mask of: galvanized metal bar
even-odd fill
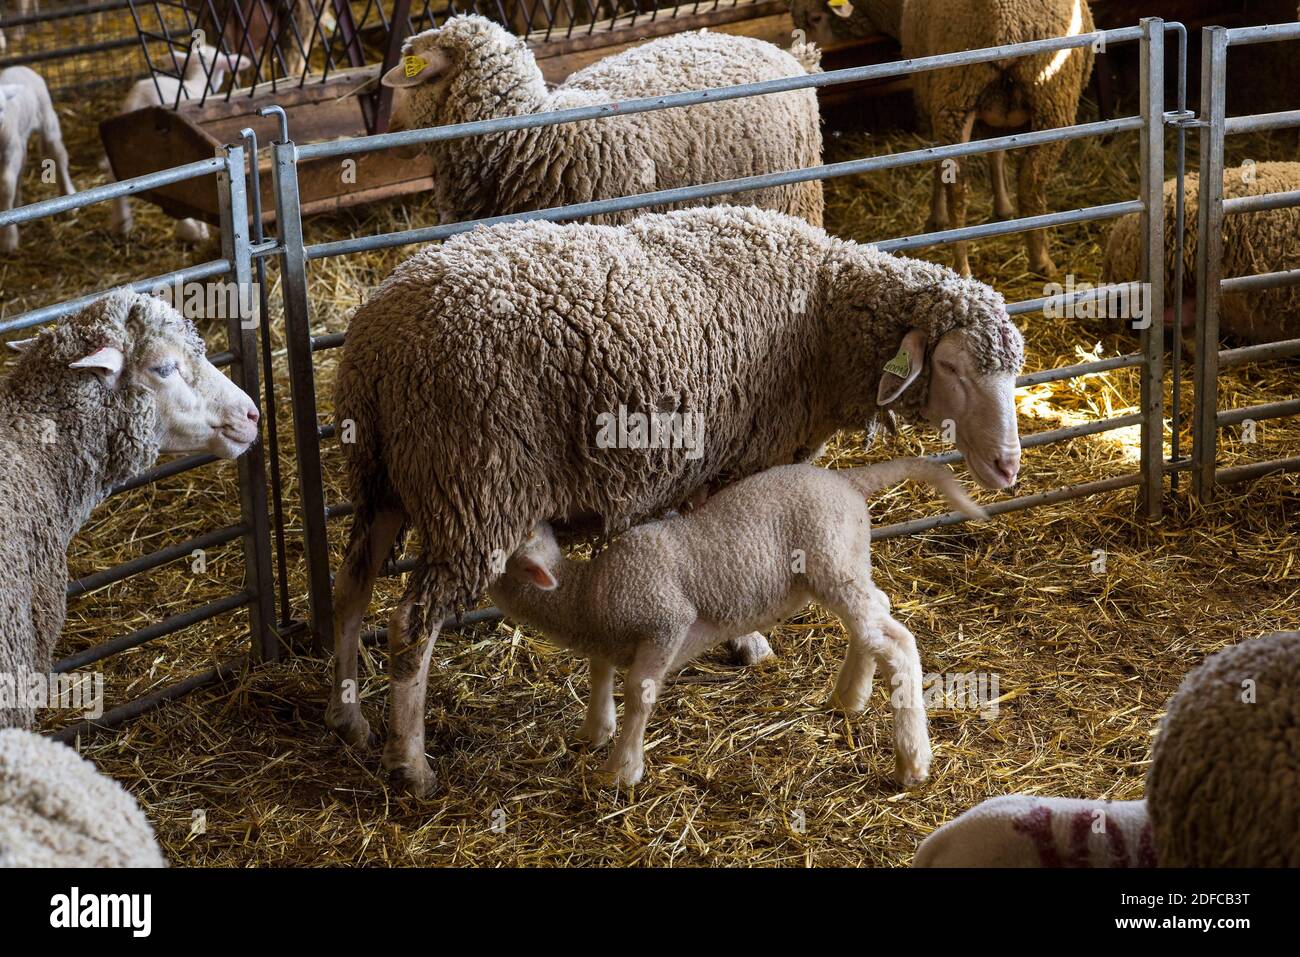
[[[1079,304],[1126,291],[1130,288],[1130,284],[1119,283],[1094,286],[1090,289],[1057,296],[1046,296],[1007,304],[1008,314],[1014,316],[1043,312],[1050,304],[1062,310],[1071,304]],[[1121,205],[1136,207],[1129,212],[1141,212],[1142,205],[1140,201],[1132,201]]]
[[[1140,46],[1140,87],[1141,111],[1145,124],[1140,136],[1140,192],[1143,208],[1140,218],[1139,232],[1142,237],[1142,273],[1148,286],[1145,325],[1141,330],[1142,351],[1145,357],[1141,375],[1140,404],[1142,418],[1140,451],[1143,480],[1138,506],[1149,520],[1158,520],[1162,514],[1164,481],[1163,356],[1164,272],[1164,29],[1162,20],[1152,17],[1141,20],[1144,36]]]
[[[1219,354],[1219,365],[1221,369],[1249,362],[1260,362],[1300,355],[1300,338],[1223,350]]]
[[[319,259],[419,243],[439,241],[484,225],[531,220],[562,221],[660,205],[690,202],[748,190],[933,163],[950,158],[1085,138],[1107,132],[1142,129],[1143,121],[1139,116],[915,150],[788,171],[768,173],[707,184],[664,190],[436,226],[341,240],[307,247],[307,259]],[[1134,201],[1081,210],[1013,220],[996,224],[997,234],[1121,215],[1139,210],[1140,204]],[[972,231],[987,227],[970,227]]]
[[[1300,24],[1294,23],[1257,25],[1230,29],[1226,31],[1226,43],[1230,46],[1239,46],[1288,39],[1300,38]]]
[[[1300,471],[1300,457],[1286,458],[1225,468],[1218,471],[1216,478],[1217,484],[1226,485],[1251,480],[1278,473],[1285,472]]]
[[[1054,369],[1043,370],[1018,377],[1016,387],[1023,387],[1068,379],[1115,370],[1140,366],[1145,362],[1145,356],[1139,352],[1107,359],[1092,361]]]
[[[1176,248],[1173,292],[1175,316],[1181,317],[1183,312],[1184,282],[1184,263],[1186,236],[1185,217],[1186,133],[1186,124],[1180,120],[1190,117],[1186,104],[1188,44],[1187,29],[1181,24],[1175,24],[1178,40],[1177,105],[1175,131],[1176,138],[1175,239]],[[1179,463],[1183,460],[1181,452],[1182,402],[1182,340],[1181,325],[1172,337],[1171,362],[1171,397],[1170,462]],[[1175,495],[1179,490],[1181,469],[1174,469],[1170,474],[1170,488]],[[1152,320],[1163,322],[1163,315]]]
[[[1141,39],[1141,27],[1134,27],[932,56],[765,81],[536,114],[503,117],[482,121],[303,145],[299,150],[302,160],[339,157],[482,134],[536,128],[615,115],[624,115],[785,92],[901,76],[929,71],[1091,46],[1103,35],[1107,44]]]
[[[1250,133],[1292,128],[1300,125],[1300,110],[1292,110],[1263,114],[1245,115],[1225,118],[1224,131],[1226,135],[1237,135]]]
[[[231,378],[256,404],[260,398],[258,359],[259,334],[264,333],[258,299],[253,295],[254,279],[250,254],[249,213],[245,166],[247,153],[242,145],[219,146],[217,152],[226,164],[217,177],[223,257],[232,264],[230,279],[238,286],[237,307],[227,319],[227,337],[236,361],[231,366]],[[242,540],[247,587],[254,597],[248,608],[252,660],[274,660],[279,657],[279,642],[275,627],[274,588],[265,466],[265,447],[260,438],[237,461],[242,526],[247,528]],[[259,432],[267,427],[259,421]],[[248,304],[251,314],[243,313]],[[264,412],[273,416],[274,408]]]
[[[297,163],[299,157],[296,145],[282,135],[273,145],[273,177],[280,245],[280,267],[284,310],[285,334],[308,578],[308,596],[312,629],[317,649],[324,650],[333,640],[332,592],[317,414],[317,404],[312,357],[305,249],[303,244]]]
[[[185,629],[193,625],[230,612],[250,604],[255,597],[249,592],[242,591],[174,615],[153,624],[75,653],[56,662],[51,670],[54,674],[72,671],[156,639]]]
[[[1224,149],[1225,125],[1227,31],[1220,27],[1208,27],[1203,32],[1201,93],[1200,174],[1196,289],[1197,293],[1195,383],[1195,406],[1193,419],[1192,486],[1194,497],[1206,502],[1213,494],[1218,435],[1215,417],[1218,397],[1219,307],[1221,295]]]
[[[1256,421],[1290,416],[1300,414],[1300,399],[1259,404],[1252,406],[1220,411],[1216,415],[1216,422],[1219,428],[1239,424],[1247,420]]]
[[[219,461],[216,456],[204,453],[178,457],[140,473],[111,489],[110,495],[116,495],[142,487],[176,475],[182,474]]]
[[[992,516],[1011,513],[1036,507],[1142,485],[1143,478],[1140,472],[1125,476],[1096,481],[991,503],[983,506],[986,512]],[[871,536],[873,542],[922,532],[968,521],[966,517],[958,513],[947,513],[940,515],[873,528]]]
[[[1105,419],[1022,435],[1019,440],[1021,449],[1037,448],[1074,439],[1141,425],[1143,417],[1139,412],[1129,415]],[[943,464],[950,464],[964,460],[963,454],[955,450],[931,455],[925,457]]]
[[[11,333],[47,323],[79,312],[114,290],[102,290],[70,300],[39,308],[16,316],[0,323],[0,335]],[[171,273],[132,282],[116,288],[149,294],[158,288],[172,286],[178,282],[196,281],[228,273],[230,266],[229,262],[223,259],[195,265]]]
[[[459,619],[454,616],[448,617],[441,626],[440,633],[446,633],[488,622],[501,620],[504,616],[500,610],[494,607],[478,609],[467,612]],[[386,641],[387,635],[387,628],[367,630],[361,633],[360,639],[363,644],[376,644]]]
[[[196,549],[204,550],[218,547],[242,537],[248,530],[241,524],[211,531],[131,560],[108,569],[85,576],[69,583],[66,590],[67,597],[72,598],[124,580],[142,572],[148,571],[189,555]]]
[[[1300,268],[1291,270],[1227,278],[1221,280],[1220,290],[1224,293],[1240,293],[1264,290],[1300,284]]]
[[[86,207],[101,202],[216,173],[221,167],[220,161],[214,158],[200,161],[94,187],[68,195],[62,195],[17,208],[0,212],[0,226],[23,223]]]
[[[1300,205],[1300,190],[1295,190],[1267,194],[1224,199],[1223,210],[1225,216],[1242,214],[1290,207]]]
[[[68,743],[102,730],[110,730],[133,718],[153,710],[170,701],[183,697],[204,686],[223,682],[243,670],[247,663],[245,656],[241,655],[162,689],[147,694],[107,711],[99,719],[85,720],[64,728],[51,735],[53,739],[64,743]]]
[[[952,229],[871,243],[883,252],[898,252],[949,244],[962,241],[1006,235],[1034,229],[1108,219],[1142,211],[1144,207],[1140,201],[1120,202]]]

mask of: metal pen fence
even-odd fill
[[[194,549],[209,549],[237,541],[243,542],[244,582],[231,593],[61,659],[53,667],[55,673],[69,672],[225,614],[247,609],[250,650],[190,677],[115,706],[93,721],[83,721],[61,729],[54,737],[68,741],[94,727],[111,727],[172,699],[230,676],[248,660],[272,660],[280,655],[270,543],[271,512],[267,504],[264,443],[259,440],[237,461],[240,511],[238,522],[173,544],[68,583],[67,597],[82,595],[188,557]],[[134,179],[117,182],[11,210],[0,210],[0,227],[30,222],[167,184],[215,174],[222,207],[222,258],[126,284],[139,293],[226,275],[242,289],[251,289],[254,247],[250,240],[245,146],[223,146],[214,158]],[[244,311],[245,297],[238,296],[239,307],[226,318],[227,351],[209,357],[215,366],[230,368],[231,378],[256,402],[259,396],[258,348],[260,323]],[[0,335],[28,329],[74,314],[102,296],[102,292],[51,305],[0,322]],[[211,455],[195,454],[163,462],[113,489],[112,496],[213,464]],[[270,437],[275,435],[274,414],[261,416]],[[262,410],[274,410],[273,398],[261,404]],[[287,620],[287,604],[281,604],[282,620]]]
[[[1244,133],[1300,127],[1300,110],[1228,117],[1226,113],[1227,55],[1231,47],[1300,39],[1300,23],[1227,29],[1213,26],[1204,30],[1201,88],[1200,183],[1198,222],[1197,298],[1195,380],[1196,402],[1193,425],[1192,481],[1194,494],[1201,499],[1212,498],[1216,485],[1252,479],[1275,472],[1300,470],[1300,457],[1276,459],[1221,469],[1216,466],[1220,431],[1230,426],[1300,413],[1300,398],[1228,410],[1218,409],[1218,375],[1221,368],[1245,363],[1278,359],[1300,354],[1300,338],[1220,350],[1220,308],[1223,293],[1247,293],[1300,284],[1300,269],[1245,276],[1223,277],[1223,225],[1225,217],[1300,205],[1300,190],[1224,199],[1225,137]]]
[[[1140,134],[1140,195],[1133,200],[875,242],[884,251],[906,251],[1057,225],[1096,221],[1138,212],[1144,238],[1141,271],[1149,287],[1148,316],[1139,351],[1125,356],[1032,373],[1019,379],[1022,386],[1123,368],[1141,370],[1141,408],[1137,413],[1023,436],[1022,447],[1031,448],[1135,426],[1141,428],[1139,471],[995,503],[988,511],[997,514],[1138,486],[1144,514],[1154,519],[1161,515],[1164,471],[1163,364],[1163,216],[1166,30],[1185,38],[1183,25],[1148,17],[1138,26],[748,84],[559,111],[295,146],[283,121],[273,160],[288,353],[308,571],[312,629],[319,639],[333,633],[327,522],[351,512],[350,503],[326,503],[321,465],[321,440],[333,437],[335,427],[318,423],[313,355],[342,345],[342,334],[313,336],[307,290],[308,261],[440,240],[485,224],[530,219],[564,221],[600,214],[683,202],[766,187],[910,166],[1131,130]],[[1141,108],[1138,115],[628,196],[528,212],[309,245],[304,243],[298,205],[297,161],[332,157],[341,160],[373,151],[498,132],[528,129],[698,104],[905,75],[959,66],[1124,42],[1139,43]],[[875,538],[888,538],[962,521],[960,515],[949,513],[875,529]],[[1011,303],[1009,311],[1017,316],[1043,310],[1047,298]],[[1076,302],[1109,291],[1104,288],[1057,299]],[[1185,72],[1185,40],[1180,45],[1180,86]],[[956,461],[961,454],[949,451],[939,458]]]

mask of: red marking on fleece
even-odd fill
[[[1052,813],[1049,807],[1037,804],[1013,821],[1013,829],[1029,836],[1038,851],[1041,866],[1056,868],[1063,867],[1052,832]]]

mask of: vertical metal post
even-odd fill
[[[1194,375],[1195,382],[1192,460],[1192,491],[1197,500],[1206,501],[1212,496],[1215,484],[1218,432],[1217,422],[1219,327],[1219,306],[1221,293],[1224,153],[1226,97],[1227,30],[1221,27],[1208,27],[1203,31],[1198,230],[1196,291],[1196,349]]]
[[[296,145],[285,136],[273,143],[273,176],[280,246],[279,254],[285,317],[285,331],[308,577],[308,591],[312,629],[318,650],[332,643],[332,604],[327,531],[310,326],[305,253],[302,232]]]
[[[217,156],[226,162],[217,175],[223,256],[231,264],[230,279],[236,284],[236,307],[227,318],[228,345],[234,356],[230,377],[256,404],[259,395],[258,336],[261,329],[261,317],[253,286],[245,170],[245,149],[240,145],[218,147]],[[275,626],[274,589],[266,488],[264,444],[259,439],[238,461],[238,469],[242,522],[248,528],[243,537],[246,574],[253,599],[249,606],[251,648],[254,659],[273,660],[279,656],[279,642]],[[262,408],[263,422],[276,410]]]
[[[1141,22],[1143,36],[1140,46],[1140,81],[1141,113],[1144,123],[1140,139],[1140,190],[1144,208],[1141,215],[1142,253],[1142,274],[1147,284],[1147,324],[1141,335],[1144,358],[1141,375],[1141,469],[1143,478],[1139,496],[1141,509],[1148,518],[1158,519],[1162,513],[1164,457],[1163,372],[1164,255],[1164,24],[1160,18],[1144,18]]]

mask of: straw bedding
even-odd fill
[[[936,757],[931,781],[907,794],[893,786],[887,707],[879,688],[865,716],[853,721],[824,707],[845,645],[839,626],[815,608],[773,634],[778,659],[754,671],[708,657],[676,677],[650,728],[653,773],[631,794],[598,790],[591,776],[600,759],[573,744],[586,682],[585,665],[506,623],[444,635],[436,649],[427,721],[438,786],[431,800],[413,803],[387,790],[375,754],[350,751],[334,743],[321,726],[328,666],[309,654],[259,668],[81,744],[82,751],[141,800],[172,863],[219,865],[901,865],[930,830],[986,797],[1011,791],[1124,799],[1140,795],[1152,730],[1169,693],[1204,654],[1258,633],[1296,626],[1295,527],[1300,497],[1294,477],[1280,476],[1233,488],[1207,509],[1171,496],[1165,524],[1153,528],[1135,518],[1133,490],[999,518],[992,526],[947,529],[877,546],[877,578],[917,636],[925,671],[996,673],[1001,697],[995,721],[970,710],[934,710],[930,721]],[[24,230],[22,254],[0,262],[5,314],[210,256],[175,249],[167,220],[141,204],[136,238],[124,247],[109,237],[106,206]],[[73,547],[73,574],[79,576],[238,518],[233,467],[208,468],[117,498],[97,512]],[[238,543],[209,552],[205,574],[183,561],[72,602],[62,655],[230,592],[243,578]],[[921,232],[929,193],[928,172],[916,169],[828,182],[827,226],[839,235],[865,240]],[[243,648],[245,620],[237,613],[113,658],[104,665],[109,705],[204,669]],[[1138,377],[1130,369],[1026,390],[1020,401],[1022,432],[1041,430],[1134,411]],[[1049,195],[1056,209],[1135,196],[1137,141],[1129,135],[1070,145]],[[1125,473],[1136,468],[1136,429],[1026,452],[1021,494]],[[1023,319],[1032,370],[1131,351],[1134,342],[1100,320]],[[403,254],[390,252],[311,267],[315,331],[341,330],[349,311]],[[974,245],[971,267],[1014,299],[1043,295],[1042,280],[1025,273],[1023,243],[1010,237]],[[427,202],[373,206],[306,224],[311,241],[429,222]],[[1229,369],[1221,381],[1224,407],[1290,398],[1297,390],[1293,363]],[[96,103],[63,102],[60,109],[79,185],[97,182]],[[1055,261],[1082,281],[1098,276],[1105,224],[1055,230]],[[1253,447],[1226,432],[1224,464],[1300,453],[1300,423],[1263,422]],[[859,436],[842,435],[825,460],[836,465],[938,449],[935,437],[908,431],[867,453]],[[306,607],[291,441],[284,435],[283,460],[290,529],[290,590],[300,618]],[[842,134],[826,140],[832,160],[915,147],[911,134]],[[874,511],[882,523],[936,510],[937,501],[906,487],[880,496]],[[1279,136],[1233,141],[1229,161],[1294,157],[1295,141]],[[362,691],[371,720],[382,715],[386,692],[383,655],[365,652]],[[279,413],[289,421],[280,317],[273,306]],[[337,352],[319,357],[322,422],[326,419]],[[384,582],[367,626],[380,627],[398,588]],[[327,444],[325,459],[332,500],[339,499],[340,459]],[[972,223],[990,216],[988,190],[975,189]],[[1105,573],[1092,571],[1097,549],[1105,550]],[[331,528],[337,562],[345,529]],[[49,713],[50,729],[69,719]],[[193,833],[199,809],[207,829]],[[31,181],[32,198],[49,189]]]

